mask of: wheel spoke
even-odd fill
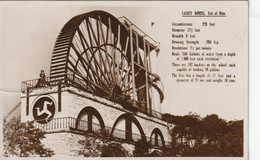
[[[102,68],[96,63],[98,63],[96,58],[95,57],[95,53],[91,47],[90,49],[90,47],[84,36],[80,30],[79,28],[78,31],[81,36],[81,38],[84,42],[84,45],[85,43],[91,52],[92,56],[94,59],[95,63],[93,63],[97,72],[99,70],[103,74],[105,79],[109,85],[110,85],[110,84],[102,70]],[[90,64],[89,66],[92,64],[92,60],[88,58],[87,54],[86,53],[87,59]],[[87,68],[89,69],[90,67]]]
[[[73,44],[72,42],[72,47],[77,54],[78,57],[82,59],[82,62],[86,63],[84,64],[90,67],[89,68],[94,72],[91,73],[94,73],[99,80],[103,83],[103,86],[107,87],[105,84],[107,83],[102,80],[104,79],[101,79],[97,72],[98,71],[92,70],[94,69],[90,66],[92,65],[87,64],[89,63],[87,62],[86,61],[82,56],[79,52],[78,54],[78,52],[74,45]]]
[[[90,48],[91,54],[92,56],[94,53],[92,48],[94,48],[93,45],[92,35],[90,31],[89,23],[88,22],[86,18],[84,22],[86,28],[87,28],[88,37],[90,41],[90,43],[88,43],[86,39],[85,38],[85,37],[81,31],[80,34],[81,34],[83,39],[84,39],[85,44],[89,47],[87,48]],[[97,70],[97,66],[95,66],[96,71]]]
[[[131,99],[137,100],[135,94],[136,94],[135,89],[139,91],[143,89],[143,82],[142,78],[143,70],[139,70],[140,66],[144,66],[142,60],[142,52],[138,50],[141,44],[138,44],[140,40],[140,36],[134,31],[130,32],[127,27],[126,27],[113,17],[108,15],[97,12],[92,15],[92,11],[89,15],[79,16],[70,20],[63,28],[55,44],[55,48],[53,52],[52,72],[53,82],[56,77],[59,79],[65,79],[67,75],[69,81],[77,87],[81,87],[92,93],[100,93],[100,95],[109,96],[111,99],[117,90],[120,90],[121,96],[130,96]],[[135,83],[142,82],[136,89]],[[130,33],[134,34],[130,37]]]
[[[122,57],[121,59],[122,54],[116,54],[117,56],[117,61],[119,61],[119,63],[116,63],[117,65],[116,71],[118,76],[120,74],[119,71],[119,67],[120,63],[119,65],[120,61],[122,61]],[[117,45],[116,46],[118,47],[120,39],[120,26],[118,23],[118,32]],[[120,82],[118,77],[117,82],[118,85]],[[121,58],[118,58],[119,57]]]
[[[78,52],[73,43],[72,44],[72,48],[78,57],[78,58],[84,67],[85,64],[88,68],[86,68],[86,71],[88,75],[92,75],[95,80],[96,83],[99,84],[99,82],[96,77],[96,76],[93,75],[95,74],[91,74],[89,71],[89,68],[91,68],[91,72],[93,73],[93,69],[90,67],[91,65],[90,63],[89,66],[87,62],[83,63],[83,60],[86,61],[80,54],[79,51]]]
[[[81,74],[78,72],[70,68],[68,68],[70,71],[76,74],[80,77],[84,79],[86,81],[90,83],[96,87],[100,89],[106,93],[109,94],[109,92],[102,87],[98,85],[91,81],[90,81]]]
[[[97,64],[98,62],[94,54],[93,56],[94,62],[96,63],[99,69],[101,74],[102,74],[104,78],[107,82],[109,84],[110,83],[106,76],[105,75],[105,74],[101,67]],[[101,48],[100,48],[98,49],[97,49],[100,53]],[[96,52],[98,51],[94,51]]]
[[[95,35],[95,33],[93,27],[91,22],[90,24],[89,18],[87,21],[90,27],[90,31],[91,30],[96,43],[97,47],[100,48],[100,42],[98,38],[96,37],[99,37],[98,20],[97,23],[97,29],[98,35]],[[99,65],[101,69],[102,67],[102,63],[104,66],[105,62],[101,53],[99,49],[98,51],[99,55]],[[103,75],[106,80],[107,78],[105,74],[104,73]],[[105,72],[107,72],[106,70]],[[110,83],[109,81],[108,83]]]
[[[73,63],[69,60],[69,63],[73,68],[73,70],[77,71],[77,67],[75,67]],[[87,83],[89,87],[90,86],[93,90],[94,89],[93,86],[88,83]],[[75,74],[73,74],[73,80],[75,80]],[[93,78],[89,76],[91,75],[86,75],[91,79]],[[85,82],[89,82],[84,79],[83,80],[84,80]],[[72,69],[68,69],[71,70],[72,70]],[[89,80],[92,81],[93,81],[93,80]]]
[[[73,64],[73,67],[74,68],[75,68],[79,69],[81,73],[83,73],[85,72],[81,69],[84,68],[82,64],[77,62],[79,62],[79,60],[77,60],[73,57],[70,55],[70,56],[74,62],[74,63],[72,63],[69,59],[71,66]],[[75,64],[76,61],[76,65],[74,65]],[[79,65],[79,67],[75,67],[78,66]]]
[[[110,48],[109,52],[112,58],[112,63],[111,61],[112,65],[112,69],[111,72],[112,70],[111,74],[113,78],[114,83],[116,83],[115,70],[115,65],[114,61],[115,63],[114,51],[114,47],[111,49],[110,45],[109,47]],[[113,41],[112,28],[111,24],[111,20],[112,19],[108,18],[108,31],[109,31],[107,39],[109,42],[107,42],[114,45]]]
[[[93,37],[94,37],[94,41],[91,42],[93,42],[92,45],[93,46],[99,47],[99,44],[94,31],[93,29],[92,22],[91,24],[89,17],[88,19],[87,17],[86,22],[88,24],[88,28],[89,27]],[[97,62],[100,63],[97,65],[101,66],[102,66],[102,65],[101,61]]]
[[[109,77],[110,81],[112,81],[111,78],[112,80],[111,74],[108,73],[111,72],[111,67],[109,62],[109,58],[107,50],[107,45],[104,45],[105,51],[105,59],[106,61],[104,65],[106,67],[108,67],[108,69],[106,69],[107,76]],[[98,16],[98,19],[101,32],[102,36],[103,43],[106,44],[106,42],[104,32],[103,30],[100,16]]]
[[[98,43],[98,44],[101,49],[101,38],[102,40],[101,34],[103,35],[102,26],[100,21],[102,20],[97,20],[97,27],[99,40]],[[99,51],[99,55],[102,61],[102,62],[104,69],[105,72],[107,77],[111,83],[111,78],[108,74],[107,63],[106,64],[107,60],[106,59],[106,63],[105,61],[102,53]],[[108,54],[106,50],[106,44],[105,46],[105,55],[106,55]],[[100,29],[101,31],[102,33],[100,33]],[[104,36],[103,39],[104,41]]]

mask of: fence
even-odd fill
[[[61,83],[71,85],[76,87],[83,86],[85,90],[88,90],[88,84],[83,80],[73,76],[69,74],[67,74],[66,78],[61,80],[59,79],[52,78],[48,77],[45,78],[44,82],[41,82],[40,77],[39,79],[35,79],[24,81],[21,82],[21,91],[24,92],[28,89],[40,88],[47,87],[51,86],[58,85],[58,83]]]
[[[37,88],[48,86],[50,83],[50,78],[48,77],[46,77],[44,82],[41,82],[40,77],[39,79],[35,79],[24,81],[22,81],[21,86],[21,91],[24,92],[28,89]]]
[[[41,124],[35,121],[33,123],[35,127],[40,129],[43,131],[49,133],[47,132],[66,131],[70,131],[71,129],[80,131],[87,132],[88,128],[88,122],[84,120],[79,121],[77,130],[76,127],[76,118],[68,117],[64,117],[60,118],[54,118],[49,122],[45,124]],[[113,132],[113,133],[112,137],[123,140],[125,140],[126,131],[124,130],[119,129],[115,128]],[[96,132],[100,131],[101,127],[100,124],[94,123],[92,123],[92,129],[95,133]],[[132,140],[135,142],[141,139],[141,135],[136,133],[132,133]],[[146,140],[152,144],[154,147],[155,143],[155,138],[146,137]],[[108,132],[110,136],[112,129],[111,127],[105,126],[105,128]],[[161,146],[163,144],[161,139],[158,139],[158,145]],[[165,146],[167,146],[171,143],[169,142],[165,142]]]
[[[36,121],[34,121],[34,126],[37,128],[41,129],[41,130],[46,132],[50,131],[63,130],[69,130],[71,128],[75,128],[76,126],[75,127],[76,121],[76,119],[71,117],[64,117],[60,118],[54,118],[49,122],[45,124],[41,124]]]
[[[23,93],[28,89],[41,88],[48,87],[59,84],[60,83],[67,85],[70,85],[88,92],[90,93],[94,92],[88,87],[88,84],[83,80],[69,74],[67,74],[66,78],[60,81],[53,79],[53,77],[50,81],[50,77],[46,77],[44,83],[41,83],[40,79],[35,79],[21,82],[21,90]],[[149,110],[145,107],[145,102],[140,102],[136,101],[135,103],[137,104],[136,108],[133,106],[134,102],[134,100],[130,98],[129,97],[126,101],[126,97],[119,95],[116,96],[121,100],[117,100],[115,101],[123,106],[131,106],[131,108],[134,108],[141,112],[157,118],[162,119],[162,114],[159,112],[154,110],[148,111]],[[114,98],[112,97],[103,97],[110,100],[111,100]]]

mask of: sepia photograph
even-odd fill
[[[115,157],[160,157],[172,159],[201,159],[210,158],[217,159],[234,158],[238,160],[248,160],[248,150],[248,52],[248,1],[242,1],[102,1],[67,1],[9,2],[0,2],[0,24],[1,44],[0,65],[1,84],[0,89],[2,116],[1,122],[2,146],[1,158],[31,157],[35,158],[48,157],[54,158]]]

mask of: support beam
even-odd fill
[[[28,86],[27,88],[26,95],[26,115],[29,115],[29,94],[30,90]]]
[[[88,115],[88,132],[92,132],[93,131],[92,126],[92,114],[90,113],[88,113],[87,117]]]
[[[149,109],[148,114],[153,114],[151,113],[150,100],[149,93],[148,74],[148,69],[147,56],[146,43],[145,36],[143,37],[144,51],[144,57],[145,73],[145,83],[146,87],[145,85],[146,91],[146,108],[148,111]]]
[[[134,60],[133,45],[133,33],[131,25],[130,28],[130,47],[131,57],[131,61],[132,77],[132,81],[133,95],[134,103],[133,101],[133,106],[136,106],[136,95],[135,80],[135,75],[134,64]]]
[[[148,64],[147,69],[150,71],[148,72],[152,72],[151,63],[151,55],[150,44],[147,45],[148,49],[148,54],[147,55],[148,57],[148,61],[147,66]],[[149,107],[151,115],[153,114],[152,111],[152,104],[153,102],[151,101],[155,100],[153,98],[149,98],[149,102],[150,106]],[[152,90],[150,86],[148,86],[149,88],[148,87],[149,93],[148,91],[149,97],[153,96]],[[149,75],[148,76],[149,78]],[[155,111],[155,108],[154,109]]]
[[[128,141],[132,141],[132,121],[128,119],[125,119],[125,139]]]
[[[58,112],[61,112],[61,83],[62,85],[61,81],[59,81],[58,86]]]
[[[160,145],[158,143],[158,133],[155,133],[155,146],[156,146]]]
[[[136,32],[136,45],[137,59],[137,63],[140,64],[140,59],[139,46],[138,34]]]

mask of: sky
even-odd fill
[[[211,19],[217,24],[216,28],[213,32],[201,33],[201,40],[206,36],[218,39],[224,44],[218,50],[227,51],[234,51],[238,54],[235,58],[237,66],[232,72],[236,75],[238,81],[234,84],[198,83],[178,83],[170,75],[175,69],[171,66],[175,59],[171,55],[171,27],[172,22],[178,22],[189,21],[195,24],[201,23],[202,19],[187,18],[183,19],[180,12],[187,10],[194,10],[194,4],[190,3],[171,2],[152,2],[148,3],[130,2],[121,3],[117,2],[111,2],[107,3],[103,2],[72,2],[30,2],[9,2],[1,6],[0,19],[1,47],[0,62],[0,91],[1,101],[4,108],[3,113],[4,115],[19,102],[20,98],[21,81],[39,78],[40,70],[44,69],[47,76],[49,72],[52,50],[59,32],[65,23],[71,18],[79,14],[95,10],[103,10],[110,13],[116,17],[125,16],[150,36],[160,43],[160,53],[156,60],[153,60],[153,71],[157,73],[161,78],[164,88],[165,99],[161,105],[163,113],[169,113],[175,115],[185,115],[190,112],[199,114],[203,117],[209,114],[217,114],[222,118],[227,120],[242,119],[247,119],[248,107],[248,64],[247,27],[246,8],[241,5],[235,5],[231,2],[215,2],[215,5],[209,5],[208,2],[204,2],[200,5],[196,6],[196,10],[217,10],[221,9],[226,11],[228,16],[224,19]],[[155,25],[151,28],[151,22]]]

